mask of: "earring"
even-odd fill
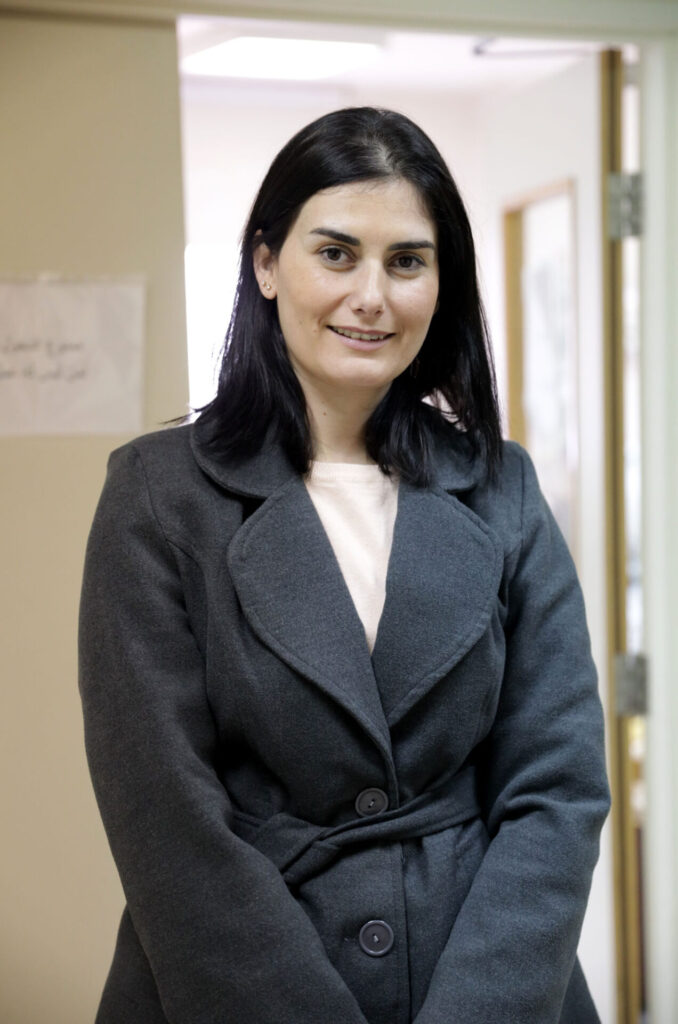
[[[270,291],[271,287],[271,286],[270,282],[266,281],[267,282],[264,282],[263,286],[265,290]]]

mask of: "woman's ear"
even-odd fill
[[[266,299],[274,299],[277,294],[277,258],[264,241],[257,242],[262,233],[258,231],[255,236],[255,246],[253,254],[253,264],[254,272],[262,294]]]

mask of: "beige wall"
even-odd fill
[[[91,791],[84,755],[76,672],[77,605],[84,547],[108,452],[124,437],[0,438],[0,628],[2,632],[0,738],[3,837],[0,876],[0,1022],[6,1024],[90,1024],[109,962],[122,896]],[[147,282],[145,424],[148,429],[186,409],[181,166],[174,24],[139,25],[0,16],[0,276],[53,271],[76,275],[143,274]]]

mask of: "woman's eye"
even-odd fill
[[[396,258],[395,263],[399,270],[413,270],[418,268],[419,266],[423,266],[423,260],[419,257],[413,254],[402,254]]]
[[[339,263],[343,261],[343,258],[347,256],[344,250],[336,246],[330,246],[321,250],[322,255],[328,262],[335,263]]]

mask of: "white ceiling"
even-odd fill
[[[179,59],[239,35],[374,42],[381,47],[381,57],[368,68],[322,79],[324,87],[352,86],[356,88],[373,86],[406,91],[445,91],[476,95],[500,89],[520,89],[561,71],[577,60],[586,59],[602,48],[601,44],[545,40],[489,39],[440,33],[382,30],[349,25],[186,16],[178,20]],[[483,56],[473,52],[479,45],[485,52]],[[247,80],[238,79],[238,85],[241,89]],[[223,83],[234,83],[234,79],[223,79]]]

